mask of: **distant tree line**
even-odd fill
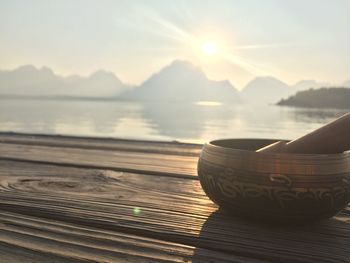
[[[315,108],[342,108],[340,109],[349,108],[350,110],[350,89],[342,87],[332,87],[334,88],[329,88],[311,89],[304,91],[297,92],[296,94],[286,99],[283,99],[277,103],[277,105],[288,106],[302,107]]]

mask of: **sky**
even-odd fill
[[[50,67],[58,74],[66,75],[75,74],[88,75],[99,68],[112,71],[124,82],[132,84],[140,84],[152,74],[176,59],[188,60],[202,68],[209,78],[217,80],[227,79],[239,89],[256,76],[274,76],[289,84],[305,79],[311,79],[338,84],[350,79],[350,1],[345,0],[163,0],[11,0],[0,0],[0,69],[12,69],[25,64]]]

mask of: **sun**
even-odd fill
[[[210,56],[214,55],[218,52],[218,48],[216,43],[211,41],[207,41],[203,43],[201,49],[203,53],[204,54],[208,56]]]

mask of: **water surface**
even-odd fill
[[[219,138],[267,138],[290,139],[300,136],[343,114],[347,110],[304,109],[281,107],[273,105],[231,104],[224,104],[216,102],[152,102],[144,103],[117,101],[60,100],[26,99],[0,99],[0,131],[8,131],[28,133],[75,135],[80,136],[109,137],[133,139],[160,140],[168,141],[173,140],[189,142],[203,142]]]

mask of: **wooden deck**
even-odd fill
[[[196,175],[196,165],[201,146],[188,144],[64,137],[58,136],[38,136],[1,133],[0,138],[0,262],[8,263],[17,262],[350,262],[350,210],[346,209],[336,218],[308,225],[296,226],[270,225],[233,218],[220,211],[203,193]]]

